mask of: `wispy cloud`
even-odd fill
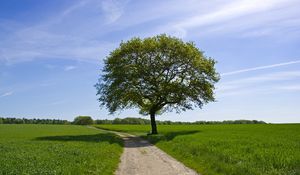
[[[78,68],[75,66],[69,65],[71,66],[66,66],[64,69],[64,71],[68,71]]]
[[[224,5],[219,9],[211,12],[207,14],[191,17],[190,19],[186,20],[183,21],[177,24],[178,27],[185,28],[190,28],[197,27],[205,25],[209,25],[222,22],[224,21],[231,20],[235,18],[267,10],[277,5],[281,5],[279,4],[285,1],[271,0],[267,0],[263,1],[255,0],[247,1],[249,0],[242,0],[240,1],[234,1]]]
[[[201,10],[190,10],[194,13],[186,13],[180,18],[178,18],[159,28],[158,31],[162,31],[175,34],[177,33],[182,37],[200,36],[202,37],[221,35],[225,33],[229,34],[233,34],[237,37],[256,37],[264,35],[278,34],[283,31],[289,31],[287,35],[297,36],[298,32],[296,31],[291,31],[291,27],[292,29],[299,28],[300,22],[298,18],[300,12],[296,9],[300,7],[299,1],[291,0],[267,0],[263,1],[255,0],[231,0],[227,1],[210,1],[214,6],[212,7],[200,8],[206,5],[199,2],[194,2],[194,7],[197,7]],[[188,8],[193,9],[193,7],[181,3],[182,8]],[[283,21],[293,21],[291,22],[281,22]]]
[[[55,85],[57,83],[47,81],[47,82],[40,83],[39,86],[42,87],[47,87]]]
[[[66,101],[64,100],[60,100],[52,102],[48,105],[52,105],[50,106],[55,105],[60,105],[66,103]]]
[[[61,17],[62,17],[66,16],[70,14],[76,10],[81,8],[86,5],[89,1],[87,0],[83,0],[78,3],[76,3],[69,7],[65,9],[62,13]]]
[[[289,90],[296,89],[298,88],[294,85],[289,84],[300,79],[300,71],[283,71],[281,72],[269,73],[250,77],[242,78],[234,80],[222,82],[217,85],[217,87],[216,91],[219,97],[220,97],[245,94],[258,93],[262,93],[266,94],[278,92],[278,90]]]
[[[297,60],[295,61],[286,62],[282,63],[274,64],[269,65],[261,66],[250,68],[243,69],[230,72],[221,73],[222,78],[223,77],[225,76],[238,74],[248,72],[259,70],[268,69],[278,67],[289,65],[295,64],[299,64],[300,62],[300,60]]]
[[[1,95],[0,96],[0,97],[4,97],[13,95],[14,92],[12,91],[8,91],[10,92],[6,92]]]
[[[123,4],[125,1],[110,0],[103,0],[101,6],[107,19],[107,24],[112,23],[116,21],[120,18],[124,11],[124,4]]]
[[[300,71],[283,71],[281,72],[269,73],[250,77],[242,78],[230,81],[228,81],[221,83],[222,87],[222,88],[219,89],[225,89],[225,90],[229,89],[233,89],[234,87],[238,87],[247,86],[250,84],[263,83],[267,83],[271,81],[279,81],[290,80],[300,78]]]
[[[33,28],[29,28],[18,31],[10,38],[2,43],[0,46],[2,46],[2,50],[0,50],[0,59],[4,59],[8,64],[17,62],[34,60],[35,59],[53,58],[60,59],[67,59],[84,61],[91,62],[98,62],[100,58],[104,58],[105,56],[114,45],[113,43],[94,40],[83,37],[77,36],[71,36],[67,34],[57,34],[53,33],[47,29]]]
[[[120,39],[127,39],[133,36],[149,36],[160,33],[166,33],[182,37],[192,38],[196,40],[200,37],[215,37],[217,33],[222,33],[227,32],[231,33],[236,37],[255,37],[272,33],[286,33],[285,39],[289,35],[298,36],[300,27],[299,10],[300,3],[295,0],[268,0],[264,1],[254,0],[230,0],[226,1],[212,0],[208,2],[194,0],[188,1],[176,0],[143,2],[135,1],[105,0],[101,1],[95,0],[85,0],[83,1],[71,1],[75,3],[59,11],[49,15],[49,17],[33,24],[27,25],[21,22],[1,21],[0,25],[0,29],[5,28],[6,34],[1,38],[0,49],[0,60],[10,64],[17,62],[46,58],[67,59],[92,62],[94,63],[105,57],[110,51],[118,45]]]
[[[116,8],[111,12],[105,11],[103,15],[101,12],[101,2],[91,0],[89,1],[81,1],[67,8],[59,13],[54,14],[42,21],[29,26],[20,24],[19,27],[9,28],[1,40],[0,47],[0,61],[3,61],[7,64],[13,64],[18,62],[29,61],[36,59],[54,58],[57,59],[67,59],[91,62],[99,62],[100,59],[105,57],[116,44],[110,41],[100,39],[103,34],[103,30],[100,30],[103,26],[104,15],[110,14],[110,16],[117,12]],[[116,20],[116,17],[111,17],[110,22],[114,22],[111,20]],[[118,2],[110,2],[111,7]],[[6,21],[5,24],[10,25],[10,21]],[[2,24],[0,29],[6,25]],[[91,19],[90,15],[95,15]]]
[[[277,87],[277,89],[285,90],[294,91],[300,91],[300,84],[296,84],[298,85],[285,85]]]

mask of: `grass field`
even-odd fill
[[[118,136],[81,126],[61,125],[20,125],[0,125],[0,174],[76,174],[113,174],[118,165],[120,156],[122,152],[122,141]]]
[[[98,125],[96,126],[105,129],[132,133],[146,137],[160,148],[178,160],[200,173],[209,175],[218,174],[254,175],[256,174],[265,175],[269,174],[276,175],[300,175],[300,124],[286,124],[276,125],[266,124],[264,125],[159,125],[157,130],[161,133],[156,136],[146,136],[146,133],[150,131],[150,126],[146,125]]]

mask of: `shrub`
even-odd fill
[[[75,118],[73,122],[73,124],[80,125],[89,125],[93,124],[93,119],[89,116],[79,116]]]

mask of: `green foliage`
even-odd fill
[[[214,100],[213,92],[215,83],[219,80],[219,76],[214,67],[215,63],[213,59],[207,57],[191,42],[186,43],[177,38],[164,35],[160,35],[143,39],[138,38],[134,38],[126,42],[122,42],[119,48],[112,51],[105,61],[104,74],[99,80],[99,83],[95,85],[98,91],[97,95],[100,95],[99,100],[102,106],[106,106],[110,112],[114,112],[120,109],[135,107],[139,108],[141,113],[146,114],[155,114],[175,109],[178,113],[182,110],[191,109],[195,106],[200,107],[204,104]]]
[[[33,118],[35,119],[18,118],[0,118],[0,124],[70,124],[70,122],[66,120],[52,119],[41,119]]]
[[[206,174],[213,175],[217,174],[244,175],[265,175],[269,174],[276,175],[296,175],[300,174],[300,124],[291,124],[237,125],[232,125],[229,124],[225,125],[158,125],[161,134],[157,135],[146,135],[150,129],[150,126],[144,125],[99,125],[98,127],[111,130],[116,130],[140,135],[148,139],[157,146],[178,160],[202,174]]]
[[[109,175],[114,173],[118,165],[120,156],[122,152],[122,142],[121,138],[113,134],[100,132],[101,131],[81,126],[67,125],[29,125],[31,124],[23,125],[21,124],[17,125],[11,124],[13,125],[0,125],[0,150],[1,154],[0,159],[0,174],[49,174],[94,174]]]
[[[79,116],[75,118],[73,122],[73,124],[80,125],[89,125],[93,124],[93,119],[89,116]]]

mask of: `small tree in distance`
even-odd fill
[[[79,116],[75,118],[73,122],[73,124],[80,125],[89,125],[93,124],[93,119],[89,116]]]
[[[201,108],[204,104],[214,100],[214,84],[219,80],[219,76],[214,67],[216,62],[212,59],[207,57],[191,42],[186,43],[177,38],[168,36],[164,34],[143,39],[138,38],[134,38],[126,42],[122,42],[118,48],[111,52],[109,56],[105,59],[105,64],[103,74],[96,85],[98,95],[101,106],[105,106],[109,109],[110,113],[127,108],[139,108],[141,114],[150,115],[152,130],[152,134],[157,134],[157,129],[155,119],[155,115],[168,111],[176,110],[178,112],[197,107]]]

